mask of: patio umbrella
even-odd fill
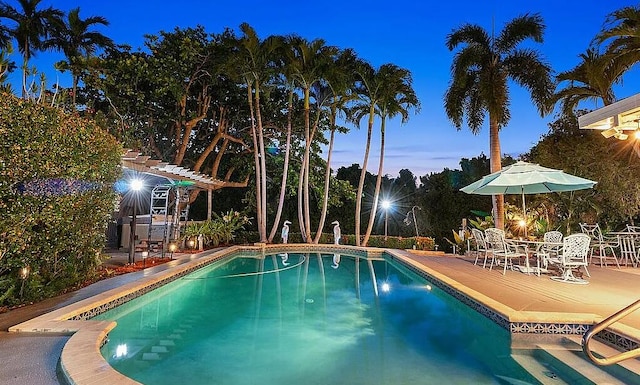
[[[525,194],[535,194],[555,192],[572,191],[591,188],[596,184],[596,182],[583,178],[565,173],[561,170],[553,169],[526,162],[520,161],[512,165],[508,166],[497,172],[485,176],[479,180],[461,189],[464,193],[484,195],[517,194],[522,194],[522,208],[526,223],[526,217]],[[526,235],[526,225],[525,227],[525,237]]]

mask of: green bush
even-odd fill
[[[214,214],[215,218],[209,221],[197,222],[188,223],[182,233],[182,240],[198,239],[199,235],[203,237],[203,242],[205,246],[217,246],[221,244],[228,244],[235,239],[236,233],[244,228],[244,225],[250,223],[250,219],[236,211],[232,210],[222,215]]]
[[[412,249],[415,245],[417,250],[434,250],[435,243],[433,238],[425,237],[412,237],[408,238],[398,237],[393,237],[389,236],[385,242],[384,236],[378,235],[372,235],[369,240],[368,245],[370,247],[390,248],[399,249]],[[347,245],[355,245],[355,235],[343,234],[341,237],[340,244]],[[333,233],[322,233],[319,243],[322,244],[329,244],[333,243]],[[289,243],[302,243],[302,237],[300,233],[289,233]],[[274,243],[279,243],[280,239],[274,239]]]
[[[115,198],[112,185],[120,174],[119,166],[122,149],[115,139],[92,122],[53,108],[18,99],[8,94],[1,94],[0,99],[0,232],[0,306],[38,300],[57,294],[90,278],[98,265],[100,252],[104,245],[106,224],[114,206]]]

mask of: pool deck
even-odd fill
[[[553,281],[546,275],[529,275],[509,270],[504,276],[501,269],[490,270],[474,265],[472,259],[452,255],[395,250],[394,254],[419,269],[427,272],[482,303],[489,304],[497,311],[513,320],[543,320],[547,322],[595,322],[605,318],[640,298],[640,269],[628,267],[620,269],[609,267],[589,266],[590,277],[588,285],[577,285]],[[56,370],[63,348],[70,338],[69,333],[22,333],[8,332],[10,327],[97,295],[148,280],[197,261],[208,253],[177,255],[175,261],[98,282],[81,290],[0,314],[0,383],[8,385],[19,384],[44,385],[60,383]],[[640,340],[640,310],[618,322],[615,327],[628,335]],[[78,365],[83,365],[86,357],[82,350],[95,351],[95,335],[101,331],[89,330],[89,339],[94,342],[71,352]],[[87,364],[86,383],[100,383],[106,373],[104,368],[89,369]],[[126,253],[110,253],[113,257],[110,263],[126,261]],[[105,327],[99,324],[98,329]],[[78,341],[83,338],[73,338]]]

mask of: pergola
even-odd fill
[[[579,129],[593,129],[600,130],[602,135],[607,138],[614,137],[621,140],[627,139],[629,134],[624,131],[635,131],[640,129],[640,93],[595,110],[582,116],[578,117]]]
[[[131,150],[127,150],[121,157],[121,163],[122,167],[134,170],[138,172],[161,176],[172,180],[181,181],[188,181],[192,182],[194,187],[208,191],[208,209],[207,218],[211,220],[212,202],[212,191],[221,187],[224,182],[206,175],[175,165],[153,159],[148,156],[144,156],[139,152]]]

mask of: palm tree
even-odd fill
[[[367,245],[374,224],[379,198],[383,171],[385,146],[386,120],[401,114],[403,124],[408,120],[408,113],[410,109],[419,109],[419,102],[412,86],[411,72],[392,64],[384,64],[376,72],[372,67],[363,66],[364,71],[359,72],[362,82],[358,91],[365,103],[361,105],[359,117],[369,115],[370,128],[373,122],[372,112],[380,118],[380,124],[381,138],[379,163],[373,200],[373,206],[371,210],[367,228],[361,245]],[[363,171],[359,182],[358,201],[361,199],[366,167],[363,165]],[[359,221],[361,205],[356,206],[356,239],[359,240]],[[368,144],[365,152],[367,158],[370,145]],[[370,132],[367,139],[370,141]],[[369,160],[365,158],[364,164]]]
[[[311,146],[317,127],[315,123],[312,130],[310,117],[311,107],[311,90],[315,83],[321,80],[331,62],[331,58],[337,53],[337,48],[325,45],[325,40],[317,39],[310,42],[297,36],[291,36],[289,40],[290,53],[289,62],[291,67],[293,79],[301,89],[303,93],[305,144],[305,148],[300,173],[298,205],[300,228],[305,242],[311,242],[310,207],[309,184],[310,154]]]
[[[510,118],[509,81],[513,81],[529,91],[534,104],[542,116],[549,112],[549,101],[554,89],[550,68],[537,51],[526,48],[517,48],[523,41],[530,39],[541,44],[543,40],[544,25],[540,15],[526,15],[515,18],[507,24],[497,37],[488,34],[480,25],[466,24],[451,32],[446,39],[446,44],[449,50],[453,50],[460,45],[464,45],[455,55],[451,68],[452,79],[444,97],[445,111],[458,130],[462,127],[463,115],[466,115],[468,125],[472,133],[477,134],[480,130],[487,114],[489,118],[491,173],[501,170],[501,153],[499,137],[499,130],[507,124]],[[502,195],[493,196],[494,217],[496,226],[500,228],[504,227],[504,201]]]
[[[12,87],[10,83],[8,83],[8,73],[15,68],[15,64],[9,60],[9,56],[12,52],[11,46],[9,45],[6,50],[0,50],[0,92],[12,93],[13,91]]]
[[[597,35],[595,41],[601,44],[608,41],[607,53],[613,55],[629,68],[640,61],[640,5],[625,7],[612,13],[607,17],[604,30]]]
[[[72,75],[72,102],[75,106],[78,81],[82,70],[86,66],[87,60],[95,53],[98,48],[104,48],[113,47],[113,41],[109,38],[98,32],[88,30],[93,26],[100,24],[108,27],[109,23],[104,17],[96,16],[89,17],[83,20],[79,17],[80,8],[75,8],[70,11],[66,20],[57,20],[58,25],[52,30],[51,38],[45,42],[44,47],[62,50],[67,60],[63,64],[62,68],[69,68]]]
[[[11,36],[10,29],[6,26],[2,24],[0,24],[0,50],[5,50],[5,49],[10,47],[11,45]],[[2,17],[1,14],[0,17]]]
[[[316,99],[320,106],[327,106],[329,118],[330,129],[330,136],[327,154],[322,205],[320,217],[316,234],[312,242],[318,244],[325,224],[329,198],[329,191],[331,175],[331,161],[336,130],[346,132],[346,128],[337,126],[337,120],[340,115],[345,117],[348,110],[348,104],[356,98],[352,91],[355,84],[354,69],[356,58],[354,51],[348,49],[340,51],[331,64],[325,74],[325,81],[316,83],[315,91]]]
[[[267,193],[266,160],[260,98],[262,86],[272,77],[272,68],[273,54],[277,49],[279,40],[274,37],[270,37],[264,40],[260,40],[255,31],[249,24],[243,23],[240,28],[244,35],[239,41],[238,71],[246,83],[247,89],[247,97],[251,115],[251,130],[254,146],[254,159],[256,171],[256,205],[258,230],[261,242],[267,242]]]
[[[380,90],[369,84],[375,77],[375,70],[370,64],[363,61],[358,61],[356,72],[359,79],[356,85],[356,92],[359,98],[349,112],[350,119],[358,126],[363,117],[368,116],[367,127],[367,137],[363,162],[356,195],[355,226],[355,238],[356,246],[360,246],[361,242],[360,237],[360,228],[362,205],[362,199],[370,149],[375,117],[375,108],[379,95]]]
[[[51,7],[44,9],[37,9],[42,0],[18,0],[21,10],[16,9],[4,1],[0,3],[0,18],[4,18],[9,19],[16,23],[15,27],[9,30],[10,35],[15,38],[18,44],[18,49],[23,58],[23,79],[22,94],[23,98],[27,96],[27,79],[28,63],[30,58],[34,56],[36,52],[44,48],[44,42],[52,30],[52,25],[59,25],[59,19],[63,17],[64,13]]]
[[[608,105],[616,101],[613,89],[613,85],[621,82],[622,76],[628,67],[614,56],[610,54],[600,54],[593,48],[589,48],[586,52],[579,55],[582,61],[573,69],[560,73],[556,77],[557,81],[561,84],[566,81],[566,86],[555,93],[552,99],[553,104],[560,102],[563,114],[572,114],[575,109],[582,100],[590,100],[601,101],[604,105]]]

